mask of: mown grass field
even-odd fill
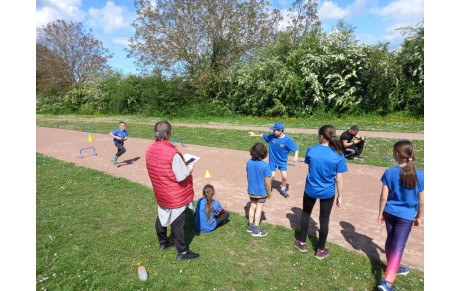
[[[230,223],[212,233],[200,234],[193,229],[193,213],[187,212],[186,240],[192,250],[201,254],[199,259],[188,262],[176,261],[177,252],[172,248],[160,253],[154,226],[157,210],[153,193],[150,188],[94,170],[81,167],[38,154],[36,158],[36,290],[342,290],[373,290],[384,274],[385,264],[379,260],[371,259],[328,242],[327,246],[331,251],[331,256],[322,260],[316,260],[313,250],[317,243],[315,236],[308,239],[309,253],[300,253],[292,245],[296,231],[285,227],[263,224],[269,235],[264,238],[255,238],[246,232],[247,218],[231,212]],[[424,273],[411,270],[408,276],[398,277],[396,283],[398,290],[424,290]],[[138,279],[137,266],[142,263],[148,271],[149,279],[143,282]]]
[[[196,128],[174,126],[171,140],[178,138],[184,138],[185,144],[192,144],[232,149],[248,151],[256,141],[263,142],[262,138],[257,139],[250,137],[247,131],[240,130]],[[393,144],[398,140],[394,139],[367,138],[363,154],[367,158],[363,161],[359,161],[349,160],[350,163],[388,167],[394,166],[394,162],[388,161],[392,156],[392,152]],[[43,119],[37,119],[36,123],[38,126],[58,128],[82,131],[87,131],[87,122]],[[127,122],[127,128],[130,137],[150,139],[153,139],[153,124],[139,124]],[[303,159],[307,148],[318,143],[316,134],[289,134],[300,148],[299,158]],[[90,123],[91,132],[98,133],[107,134],[118,127],[118,123],[98,122],[96,120]],[[424,141],[413,140],[416,151],[416,166],[420,169],[424,170]]]
[[[293,118],[289,117],[285,118],[275,117],[254,117],[241,115],[221,116],[193,117],[147,117],[139,115],[129,115],[111,116],[103,115],[99,116],[89,115],[59,115],[37,114],[37,117],[62,118],[79,118],[99,120],[112,120],[116,121],[120,120],[129,121],[150,122],[154,123],[163,119],[176,123],[209,124],[223,124],[236,125],[259,126],[271,126],[274,122],[279,121],[283,122],[287,127],[296,128],[315,129],[327,124],[332,124],[338,129],[347,129],[354,125],[359,125],[363,131],[378,131],[401,132],[424,133],[424,118],[405,117],[399,114],[392,114],[385,117],[377,116],[349,116],[345,117],[327,116],[316,116],[309,118]]]

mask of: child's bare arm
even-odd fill
[[[388,198],[389,190],[388,186],[386,185],[382,185],[379,207],[379,215],[378,222],[383,225],[384,225],[384,219],[383,214],[386,203]]]
[[[416,216],[415,215],[413,226],[419,226],[420,222],[423,220],[424,214],[424,191],[420,191],[422,192],[419,192],[419,201],[418,210]]]
[[[263,137],[263,134],[256,134],[253,132],[248,132],[250,136],[255,137]]]

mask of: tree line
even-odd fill
[[[290,10],[290,20],[282,30],[277,29],[282,15],[266,1],[208,0],[158,0],[154,7],[149,0],[136,0],[137,18],[133,23],[135,34],[130,41],[128,54],[142,70],[142,74],[127,76],[108,67],[107,62],[113,55],[80,24],[58,20],[38,28],[36,49],[37,112],[104,114],[187,115],[232,114],[236,113],[257,116],[309,116],[318,111],[345,114],[373,113],[382,115],[403,111],[415,116],[423,116],[424,96],[424,32],[423,21],[415,27],[406,27],[399,29],[406,39],[398,50],[389,50],[389,43],[361,44],[354,33],[354,27],[340,19],[330,33],[323,31],[317,12],[317,0],[294,1]]]

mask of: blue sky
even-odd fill
[[[86,30],[92,29],[95,38],[102,41],[104,45],[114,56],[109,62],[110,66],[127,74],[131,73],[136,74],[138,71],[133,60],[126,57],[126,49],[130,37],[135,34],[131,24],[137,15],[134,6],[134,0],[36,0],[36,26],[38,27],[57,19],[70,20],[83,23]],[[339,18],[343,18],[355,27],[355,33],[358,39],[369,44],[374,44],[378,42],[390,42],[390,48],[398,48],[404,39],[396,29],[403,26],[414,26],[424,19],[424,0],[396,0],[392,1],[372,0],[343,0],[331,1],[319,0],[318,13],[324,29],[329,32]],[[282,15],[287,16],[287,11],[293,0],[271,0],[273,7],[281,10]],[[286,17],[280,25],[288,21]]]

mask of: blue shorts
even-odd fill
[[[276,171],[277,167],[278,169],[279,167],[280,171],[287,171],[287,165],[279,166],[269,165],[270,169],[272,172]]]

